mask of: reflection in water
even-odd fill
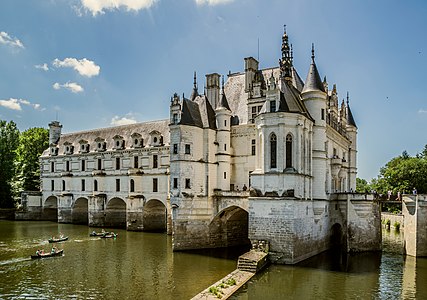
[[[120,231],[118,239],[104,239],[89,237],[91,229],[85,226],[44,222],[18,222],[0,221],[0,299],[26,298],[67,299],[189,299],[236,268],[236,257],[247,249],[222,251],[218,250],[179,252],[171,252],[171,238],[163,234]],[[393,252],[347,254],[336,251],[328,251],[295,265],[273,265],[251,279],[232,299],[427,299],[427,259],[401,256],[400,242],[390,243],[389,247],[396,246]],[[28,259],[38,248],[51,249],[46,239],[60,231],[71,237],[68,241],[56,245],[64,250],[65,256],[39,260]],[[401,237],[392,235],[392,240],[401,241]]]
[[[383,232],[383,238],[386,245],[384,252],[371,253],[343,254],[338,251],[328,251],[293,266],[285,265],[275,265],[271,266],[263,272],[255,276],[230,299],[368,299],[427,299],[427,259],[402,256],[403,248],[403,239],[401,233],[389,232]]]
[[[119,235],[117,239],[104,239],[89,237],[90,228],[82,225],[59,224],[50,222],[18,222],[0,221],[0,299],[24,297],[31,298],[64,299],[68,298],[89,299],[188,299],[236,268],[236,260],[220,258],[205,255],[203,251],[197,254],[183,252],[173,253],[171,249],[171,237],[164,234],[118,231]],[[57,247],[64,250],[64,256],[39,260],[28,259],[39,248],[49,250],[52,245],[47,243],[48,238],[60,231],[70,237],[69,241],[58,243]]]

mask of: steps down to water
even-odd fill
[[[256,251],[252,250],[240,256],[238,260],[238,264],[237,268],[240,270],[255,273],[262,269],[266,264],[267,262],[267,253],[259,251]]]

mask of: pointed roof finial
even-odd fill
[[[292,61],[293,59],[293,45],[291,42],[290,47],[290,57]]]
[[[196,73],[196,72],[195,70],[194,73],[194,88],[197,89]]]
[[[349,104],[349,93],[347,90],[347,107]]]
[[[282,25],[284,26],[284,32],[286,35],[286,24]]]
[[[311,59],[312,57],[312,61],[314,61],[315,56],[314,43],[312,43],[312,51],[311,49],[312,54]]]
[[[194,73],[194,77],[193,90],[190,97],[190,100],[194,101],[197,96],[199,96],[197,83],[196,72],[195,70]]]

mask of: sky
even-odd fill
[[[0,4],[0,119],[15,122],[21,131],[34,127],[46,127],[51,120],[59,120],[63,126],[63,133],[168,118],[170,98],[175,93],[191,96],[193,74],[196,70],[200,93],[203,89],[206,74],[216,72],[222,74],[244,71],[244,58],[252,56],[260,60],[260,68],[276,67],[281,56],[280,47],[284,24],[294,51],[294,65],[304,81],[311,61],[311,44],[315,43],[316,63],[321,77],[326,76],[330,87],[336,83],[340,101],[349,92],[350,106],[358,128],[358,177],[369,180],[377,177],[380,169],[391,159],[406,151],[412,156],[422,151],[427,142],[427,16],[427,1],[375,0],[139,0],[2,0]]]

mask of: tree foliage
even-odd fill
[[[356,179],[356,192],[361,193],[369,193],[371,189],[370,185],[369,184],[365,179],[357,178]]]
[[[40,166],[39,159],[44,150],[48,148],[49,132],[46,128],[31,128],[21,133],[19,140],[19,145],[16,151],[16,171],[15,192],[19,194],[23,191],[36,191],[40,189]]]
[[[413,157],[409,156],[405,150],[401,155],[390,160],[385,166],[380,169],[380,173],[377,178],[372,180],[371,184],[371,188],[381,194],[385,194],[390,190],[394,194],[400,191],[402,193],[410,193],[415,187],[419,193],[427,193],[427,144],[422,152]]]
[[[0,120],[0,207],[7,208],[14,207],[14,202],[12,194],[12,182],[15,176],[15,167],[14,167],[16,152],[19,142],[19,131],[16,125],[13,121],[7,122],[3,120]]]

